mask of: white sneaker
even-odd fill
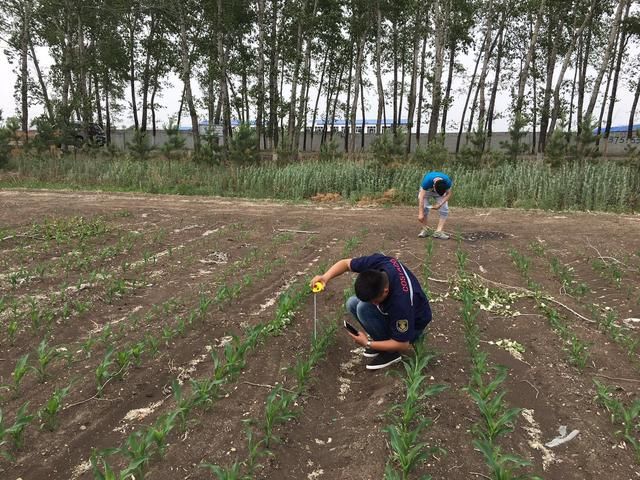
[[[449,239],[450,238],[449,235],[441,231],[437,231],[433,233],[433,237],[438,239],[445,240]]]
[[[423,229],[418,235],[419,238],[424,238],[429,236],[430,234],[430,230],[428,229]]]

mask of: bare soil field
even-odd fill
[[[416,440],[438,449],[414,466],[408,478],[461,479],[497,478],[476,441],[486,416],[470,393],[473,365],[462,317],[461,288],[473,291],[479,340],[473,347],[486,354],[487,375],[499,364],[507,368],[501,408],[519,408],[508,431],[494,440],[501,450],[531,462],[513,473],[552,479],[640,479],[640,420],[632,405],[640,403],[640,216],[586,213],[452,208],[447,228],[455,237],[446,241],[419,238],[415,207],[354,207],[343,203],[296,204],[216,198],[45,191],[5,190],[0,191],[0,407],[0,478],[11,480],[117,478],[181,479],[242,478],[217,474],[202,464],[216,465],[229,473],[235,466],[253,479],[382,479],[387,465],[397,465],[387,428],[401,414],[392,408],[406,400],[402,363],[374,373],[365,369],[366,359],[342,329],[331,328],[345,319],[343,290],[350,288],[353,276],[344,274],[316,296],[318,333],[327,344],[314,343],[314,299],[307,286],[312,276],[338,260],[380,251],[397,257],[419,277],[429,294],[434,316],[427,333],[426,347],[435,354],[424,371],[428,385],[445,384],[448,388],[423,400],[420,414],[431,421]],[[303,376],[301,362],[309,357],[309,371]]]

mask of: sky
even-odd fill
[[[4,53],[0,55],[0,77],[1,81],[0,108],[3,113],[3,118],[17,114],[17,105],[13,95],[16,76],[14,72],[14,66],[10,65]],[[168,123],[168,118],[177,116],[182,92],[182,83],[176,74],[172,74],[169,79],[172,86],[164,90],[157,102],[165,106],[157,112],[158,124],[159,129],[164,124]],[[449,112],[447,131],[456,131],[468,90],[467,79],[454,75],[454,81],[452,93],[454,100]],[[633,95],[629,90],[626,81],[621,81],[618,92],[618,100],[614,113],[613,125],[626,125],[628,121]],[[503,90],[498,96],[496,104],[496,112],[500,118],[494,119],[493,132],[508,131],[509,117],[508,110],[511,100],[509,90]],[[375,118],[377,113],[377,93],[372,70],[368,78],[373,83],[372,87],[365,89],[366,118]],[[41,65],[41,69],[46,73],[53,62],[46,48],[39,47],[36,52]],[[469,72],[473,70],[475,59],[475,53],[471,51],[468,55],[460,57],[459,61]],[[130,126],[133,122],[131,112],[127,111],[114,124],[119,128]],[[43,112],[43,106],[37,105],[30,108],[30,117],[34,118]],[[195,96],[201,96],[202,92],[194,80],[192,86]],[[199,118],[206,119],[207,111],[202,109],[199,113]],[[311,90],[310,95],[310,103],[315,101],[316,91]],[[565,75],[565,79],[573,79],[573,73],[570,69]],[[636,112],[635,124],[640,122],[640,112]],[[35,80],[35,70],[30,61],[30,69]],[[189,123],[189,119],[184,115],[181,123]],[[630,53],[637,56],[640,52],[636,49]],[[357,112],[360,118],[360,105]],[[489,82],[493,78],[491,72]],[[425,92],[428,101],[429,94]],[[391,79],[387,78],[385,84]],[[387,118],[392,115],[387,113]],[[599,112],[598,106],[595,112]],[[403,118],[407,117],[405,112]]]

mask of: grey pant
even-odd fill
[[[425,195],[423,209],[424,215],[426,219],[429,213],[431,204],[434,203],[441,203],[443,197],[438,194],[432,190],[425,190]],[[448,217],[449,210],[448,207],[448,202],[445,202],[438,211],[440,218],[445,219]],[[430,199],[435,199],[435,202],[430,202]]]

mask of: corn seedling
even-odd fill
[[[20,384],[30,369],[28,365],[29,354],[26,354],[19,358],[14,369],[12,373],[13,383],[12,388],[15,394],[19,391]]]
[[[112,377],[112,373],[110,368],[114,363],[112,358],[113,354],[113,348],[109,348],[101,362],[98,366],[95,371],[95,376],[97,392],[96,395],[101,398],[103,390],[107,383]]]
[[[190,381],[192,389],[192,397],[191,401],[194,406],[200,406],[208,409],[219,395],[219,387],[223,382],[223,380],[214,378],[195,379],[191,378]]]
[[[490,442],[482,440],[474,440],[474,444],[478,450],[482,453],[491,471],[493,480],[542,480],[539,476],[525,474],[521,475],[514,474],[514,470],[529,466],[529,462],[515,455],[503,454],[500,448]]]
[[[293,406],[297,397],[296,393],[291,393],[284,390],[281,385],[277,385],[267,397],[265,409],[265,416],[263,425],[264,443],[267,449],[272,441],[280,440],[274,434],[274,428],[278,425],[286,422],[296,417]]]
[[[193,397],[186,397],[182,388],[182,385],[176,379],[172,383],[172,392],[174,399],[176,403],[176,410],[177,417],[180,422],[180,429],[185,432],[186,429],[186,419],[194,404]]]
[[[52,431],[56,430],[58,423],[58,415],[62,409],[64,398],[68,395],[72,385],[66,387],[61,389],[56,389],[53,395],[49,398],[45,404],[38,412],[38,416],[41,422],[41,429],[43,428]]]
[[[356,236],[347,239],[343,248],[343,256],[346,257],[348,256],[361,244],[361,240]]]
[[[411,471],[420,463],[442,450],[436,447],[430,447],[427,443],[420,440],[423,433],[432,423],[431,419],[425,417],[421,412],[422,405],[427,402],[428,398],[440,393],[449,387],[442,384],[426,386],[426,368],[435,355],[426,352],[423,343],[419,341],[415,343],[416,355],[403,362],[405,372],[402,378],[406,392],[404,402],[393,406],[390,411],[391,417],[397,421],[383,429],[389,436],[389,441],[392,451],[391,462],[387,464],[384,479],[392,479],[407,480]],[[400,472],[395,471],[394,464],[400,468]]]
[[[159,339],[158,339],[154,336],[150,334],[146,334],[145,337],[145,344],[149,349],[149,350],[154,357],[158,352],[159,350]]]
[[[588,344],[582,341],[574,334],[570,338],[570,346],[569,353],[571,361],[581,372],[585,367],[589,357]]]
[[[607,409],[611,416],[612,423],[621,425],[622,429],[615,432],[616,435],[622,437],[624,441],[633,447],[636,453],[636,460],[640,465],[640,442],[639,438],[640,430],[640,400],[636,399],[630,407],[626,408],[622,402],[614,397],[609,387],[594,379],[596,387],[598,403]]]
[[[36,351],[37,359],[36,365],[31,368],[36,372],[39,382],[42,383],[47,379],[47,368],[52,361],[59,355],[58,350],[54,347],[49,347],[45,339],[43,339],[38,346]]]
[[[14,447],[18,450],[22,448],[24,441],[24,430],[32,421],[35,415],[27,413],[29,402],[26,402],[18,409],[14,423],[8,430],[9,433],[13,440]]]
[[[18,323],[16,319],[11,319],[7,324],[7,333],[9,340],[10,345],[13,346],[15,341],[16,334],[18,330]]]
[[[241,469],[242,465],[238,462],[234,462],[229,468],[225,469],[217,465],[209,464],[211,463],[203,463],[199,466],[208,470],[214,474],[217,480],[246,480],[252,477],[247,477],[241,473]]]
[[[123,350],[116,352],[115,357],[115,362],[117,370],[113,375],[113,377],[118,379],[122,379],[124,375],[124,371],[128,368],[131,362],[131,350]]]

